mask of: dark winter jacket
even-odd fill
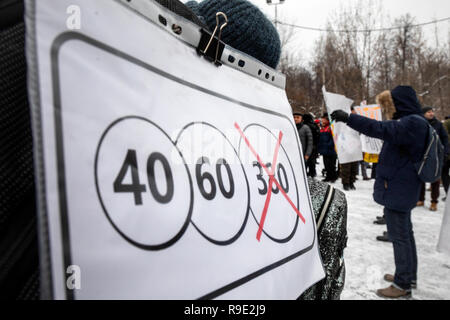
[[[310,157],[312,153],[313,149],[313,138],[311,130],[308,126],[302,123],[297,125],[297,128],[300,140],[302,147],[303,155],[306,156]]]
[[[314,120],[312,116],[306,113],[303,117],[303,123],[308,126],[311,130],[313,138],[313,147],[312,156],[317,158],[319,139],[320,141],[320,130],[319,126],[315,123],[314,124]]]
[[[332,134],[330,126],[328,126],[321,129],[318,150],[319,154],[323,155],[324,156],[329,156],[336,155],[334,140]]]
[[[438,134],[441,142],[444,147],[445,151],[445,154],[448,155],[450,151],[449,149],[448,142],[448,135],[446,130],[441,122],[435,118],[431,119],[433,120],[428,120],[428,121]]]
[[[379,158],[376,181],[374,187],[374,201],[390,209],[405,212],[414,208],[419,198],[421,183],[413,163],[419,161],[424,152],[428,129],[426,122],[410,115],[422,115],[421,107],[414,90],[410,87],[400,86],[391,92],[391,100],[395,107],[394,120],[378,121],[353,114],[349,117],[348,126],[368,136],[380,139],[384,142]]]

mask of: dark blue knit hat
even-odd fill
[[[276,29],[269,19],[255,6],[247,0],[205,0],[200,3],[193,1],[189,1],[185,4],[213,31],[216,26],[216,12],[224,12],[228,18],[228,25],[223,29],[221,40],[234,48],[239,50],[255,58],[269,66],[275,69],[279,63],[281,52],[281,43],[279,35]]]

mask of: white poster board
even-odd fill
[[[316,230],[299,140],[284,89],[269,83],[282,76],[274,71],[267,81],[240,71],[226,65],[219,67],[197,55],[196,48],[185,43],[199,32],[197,27],[150,0],[120,1],[59,0],[26,1],[28,58],[30,69],[30,88],[37,161],[43,260],[52,262],[43,272],[51,272],[49,281],[43,277],[43,284],[56,299],[295,299],[306,289],[324,277],[318,246]],[[172,32],[172,24],[181,25],[182,35]]]
[[[361,143],[359,133],[347,126],[345,123],[331,121],[331,127],[340,165],[344,164],[363,160]],[[345,96],[333,93],[327,92],[325,86],[322,89],[327,109],[329,115],[337,110],[342,110],[350,114],[353,100],[346,98]]]
[[[450,196],[449,198],[450,193],[448,193],[447,196],[445,205],[445,209],[441,226],[440,234],[438,243],[437,248],[438,252],[444,253],[450,255]]]
[[[366,136],[361,134],[360,137],[361,137],[362,151],[366,153],[373,154],[380,154],[383,144],[382,140]],[[381,109],[379,105],[362,105],[354,107],[357,114],[378,121],[382,121],[382,114]]]

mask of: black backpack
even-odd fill
[[[441,142],[438,134],[434,128],[430,125],[426,119],[420,116],[416,115],[411,116],[422,121],[427,124],[428,130],[427,139],[425,143],[425,149],[422,156],[420,161],[414,163],[414,165],[420,178],[422,182],[427,183],[433,183],[440,179],[444,162],[444,147]]]
[[[25,299],[39,299],[39,267],[37,225],[37,215],[34,184],[33,145],[30,110],[28,102],[26,62],[25,55],[25,30],[23,18],[24,10],[23,1],[13,0],[0,0],[0,300]]]

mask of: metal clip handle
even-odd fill
[[[204,50],[201,50],[202,53],[206,55],[206,54],[210,47],[216,33],[219,28],[218,43],[219,43],[221,38],[222,30],[226,27],[228,23],[228,19],[225,13],[221,12],[217,12],[216,15],[216,26],[210,39],[207,45]],[[215,58],[214,62],[217,63],[218,61],[219,45],[216,46],[216,51]],[[226,22],[219,27],[219,23],[220,21],[219,16],[223,16]]]

